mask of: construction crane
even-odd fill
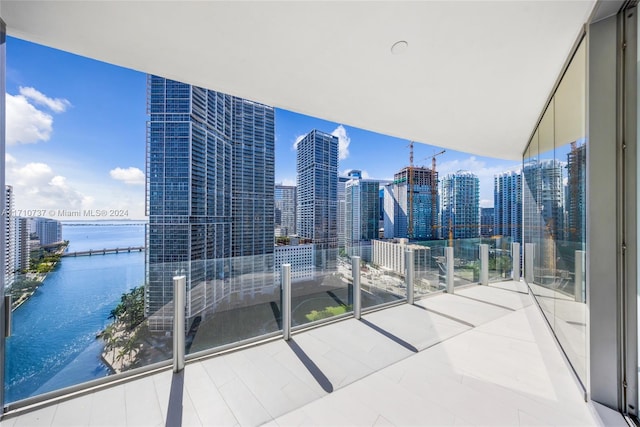
[[[442,150],[432,156],[432,183],[431,187],[432,197],[432,210],[431,208],[432,216],[432,237],[434,233],[435,233],[438,221],[437,216],[437,200],[438,182],[436,170],[436,157],[445,153],[447,150]]]
[[[408,146],[410,150],[410,156],[408,172],[408,185],[407,189],[408,207],[408,219],[407,236],[409,239],[413,238],[413,189],[414,191],[413,182],[413,170],[414,152],[413,150],[414,142],[411,140]]]

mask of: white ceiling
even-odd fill
[[[595,1],[482,1],[372,2],[354,1],[286,2],[156,1],[50,1],[0,0],[0,13],[10,35],[107,62],[244,97],[281,108],[406,139],[487,156],[520,159],[545,102],[580,31],[592,11]],[[400,40],[409,42],[403,54],[392,54],[391,45]]]

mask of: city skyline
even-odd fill
[[[15,208],[21,210],[47,209],[47,216],[63,220],[130,219],[144,219],[144,191],[146,99],[146,75],[141,73],[9,37],[7,44],[7,143],[6,168],[7,184],[15,186]],[[295,186],[295,145],[303,135],[315,128],[336,135],[340,144],[339,174],[355,168],[363,171],[363,177],[382,180],[392,179],[395,172],[409,164],[408,141],[275,108],[275,182]],[[491,206],[493,202],[493,175],[521,166],[518,162],[487,158],[449,150],[438,159],[438,171],[441,176],[463,169],[473,171],[481,180],[481,206]],[[128,216],[87,217],[71,218],[56,213],[78,210],[82,212],[96,209],[126,211]],[[420,143],[414,145],[416,166],[428,165],[438,147]]]

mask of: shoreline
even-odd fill
[[[49,271],[45,273],[31,272],[26,273],[25,276],[28,280],[38,283],[31,287],[27,288],[27,290],[23,291],[17,299],[12,301],[11,306],[11,310],[12,312],[19,308],[33,296],[39,287],[43,285],[50,272],[54,271],[63,258],[61,256],[51,267]],[[62,255],[66,250],[69,244],[67,243],[62,245],[53,253],[57,255]]]

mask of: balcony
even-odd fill
[[[34,408],[26,407],[6,415],[4,426],[36,425],[230,425],[537,425],[626,425],[618,414],[585,400],[541,313],[523,282],[507,281],[484,286],[472,285],[457,289],[454,294],[438,293],[416,301],[414,305],[403,304],[364,314],[360,320],[349,318],[294,333],[290,342],[273,337],[260,344],[232,350],[218,355],[189,361],[182,372],[174,374],[168,367],[67,396],[62,400]]]

